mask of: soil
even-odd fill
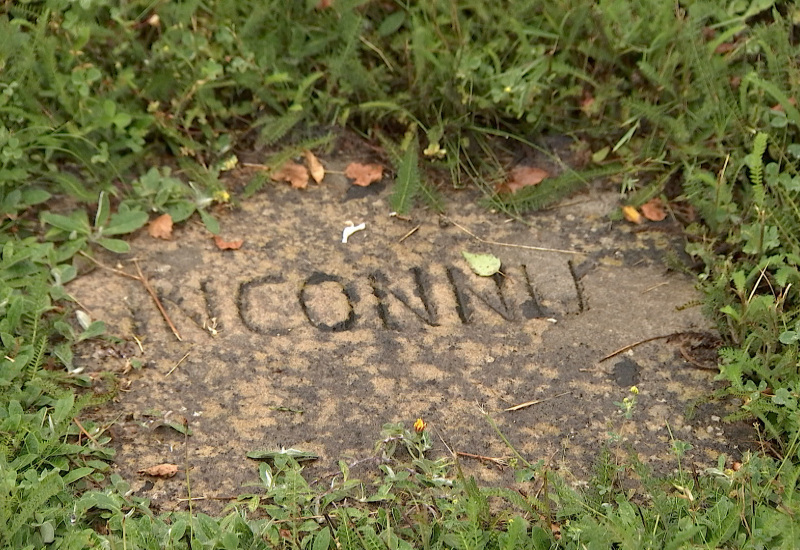
[[[450,449],[494,458],[512,455],[484,417],[489,414],[512,445],[531,462],[541,460],[573,482],[586,481],[602,445],[619,454],[633,452],[658,472],[675,469],[670,436],[693,444],[683,468],[715,466],[720,452],[735,460],[755,439],[746,424],[725,424],[719,419],[736,409],[736,403],[700,405],[693,418],[686,417],[687,406],[714,390],[716,334],[693,303],[699,298],[690,276],[668,269],[664,258],[680,256],[683,242],[669,220],[640,226],[608,220],[619,204],[616,192],[599,184],[553,209],[512,220],[479,207],[471,190],[449,195],[444,216],[418,207],[408,219],[390,214],[388,184],[355,189],[339,174],[347,163],[323,159],[329,172],[322,184],[302,191],[272,183],[239,206],[219,214],[224,240],[245,239],[240,250],[220,250],[204,227],[194,221],[175,228],[172,241],[151,238],[143,231],[133,239],[130,258],[97,257],[134,275],[134,256],[181,337],[177,339],[141,282],[95,267],[68,287],[93,319],[103,319],[124,344],[87,347],[78,361],[90,371],[113,370],[121,374],[124,391],[102,412],[117,451],[115,470],[162,510],[186,507],[185,463],[189,459],[192,495],[223,498],[254,491],[259,465],[245,456],[249,451],[294,448],[320,455],[304,472],[311,478],[327,475],[341,459],[352,463],[370,455],[385,423],[411,423],[423,417],[435,436],[434,456],[446,455]],[[471,273],[461,251],[492,253],[502,260],[502,273],[485,279]],[[463,458],[462,466],[485,483],[512,483],[509,472],[487,462]],[[151,478],[136,471],[162,463],[177,463],[182,471],[171,479]],[[632,419],[624,418],[617,403],[630,396],[631,385],[639,390]],[[195,510],[218,510],[219,500],[195,502]],[[365,228],[341,242],[344,227],[363,223]],[[185,421],[191,430],[186,449],[183,434],[170,427]],[[528,401],[534,403],[514,411],[505,410]]]

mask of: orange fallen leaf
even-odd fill
[[[715,49],[715,53],[719,54],[723,54],[728,53],[734,50],[736,46],[735,43],[725,42],[718,45]]]
[[[291,187],[297,189],[304,189],[307,187],[309,176],[308,170],[302,165],[289,161],[271,174],[271,179],[278,181],[285,181],[291,184]]]
[[[774,105],[770,108],[770,109],[774,111],[778,111],[783,112],[784,108],[782,104],[778,103]],[[797,102],[794,97],[790,97],[788,101],[792,106],[796,106]]]
[[[595,99],[589,91],[585,91],[581,100],[579,104],[580,110],[585,114],[591,116],[597,114],[598,106]]]
[[[665,219],[667,215],[662,202],[660,198],[656,197],[641,206],[641,214],[647,219],[651,221],[661,221]]]
[[[173,221],[170,214],[166,213],[151,221],[148,226],[148,232],[151,237],[158,238],[166,240],[170,240],[172,237]]]
[[[622,212],[625,219],[632,223],[637,224],[641,224],[643,220],[641,215],[634,206],[622,206]]]
[[[242,239],[231,241],[226,241],[218,236],[214,236],[214,240],[217,247],[221,250],[236,250],[240,249],[243,244],[244,240]]]
[[[345,168],[345,176],[354,180],[351,184],[364,187],[368,186],[372,183],[381,180],[383,173],[383,167],[378,164],[364,164],[353,162]]]
[[[321,183],[325,175],[325,171],[324,167],[316,156],[310,150],[305,150],[304,153],[307,163],[308,170],[313,180],[317,183]]]
[[[514,193],[523,188],[536,185],[549,176],[548,172],[542,169],[536,167],[522,166],[517,166],[510,170],[508,179],[505,183],[501,185],[502,191]]]
[[[140,470],[137,473],[150,476],[167,478],[176,475],[179,469],[180,468],[176,465],[168,463],[165,463]]]

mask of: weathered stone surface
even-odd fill
[[[242,485],[257,480],[257,465],[244,457],[249,450],[295,447],[322,455],[310,474],[334,468],[337,460],[369,456],[383,424],[423,417],[451,449],[489,456],[510,455],[481,413],[488,412],[518,451],[533,461],[541,459],[584,480],[599,449],[613,431],[621,437],[620,449],[631,448],[656,467],[671,468],[669,433],[696,446],[688,458],[706,467],[721,452],[735,455],[749,436],[745,429],[712,420],[725,412],[706,405],[692,421],[683,416],[688,403],[712,390],[714,373],[687,362],[679,351],[692,343],[685,338],[655,339],[603,362],[601,358],[621,347],[660,335],[710,332],[698,308],[677,309],[697,298],[691,278],[665,269],[664,251],[681,246],[654,226],[644,232],[605,217],[615,205],[615,193],[595,190],[570,201],[573,205],[525,217],[525,224],[479,209],[472,197],[453,197],[446,218],[418,209],[410,222],[389,215],[388,192],[379,186],[353,194],[344,178],[329,175],[323,185],[300,192],[284,186],[270,187],[221,218],[223,238],[246,240],[240,251],[219,251],[205,229],[194,222],[177,229],[171,243],[140,236],[132,241],[134,254],[183,338],[177,341],[141,284],[97,268],[68,288],[95,317],[107,320],[118,336],[141,339],[146,367],[123,376],[129,385],[106,414],[118,420],[112,431],[118,451],[118,468],[141,494],[170,509],[186,491],[183,474],[164,480],[144,480],[134,472],[160,462],[184,463],[184,436],[158,424],[186,417],[194,435],[188,438],[193,495],[230,496],[249,490]],[[484,279],[471,274],[460,251],[491,252],[503,261],[503,274]],[[628,396],[631,384],[641,390],[633,420],[625,421],[615,403]],[[89,369],[120,368],[122,359],[86,359]],[[348,222],[367,226],[342,244],[342,230]],[[475,462],[473,471],[490,481],[501,474]],[[503,409],[534,399],[543,402],[511,413]],[[531,246],[568,250],[574,253],[534,250]],[[463,229],[495,243],[479,242]]]

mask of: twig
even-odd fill
[[[82,251],[77,252],[100,267],[116,274],[122,276],[141,282],[154,301],[162,316],[169,326],[178,341],[182,341],[182,339],[156,294],[145,277],[138,263],[134,258],[133,262],[139,275],[132,275],[124,271],[108,266],[86,254]]]
[[[144,351],[143,346],[141,341],[136,335],[132,335],[132,337],[135,341],[136,342],[141,353],[144,354]]]
[[[415,227],[406,233],[398,242],[398,243],[402,243],[404,241],[416,232],[421,226],[421,224]]]
[[[642,291],[642,295],[656,289],[662,286],[669,284],[668,282],[662,282],[645,289],[647,290]]]
[[[273,170],[279,167],[271,167],[267,165],[258,163],[251,163],[245,162],[240,165],[247,168],[252,168],[267,171]],[[325,174],[345,175],[345,171],[341,171],[331,170],[325,169]]]
[[[105,269],[118,275],[130,278],[134,280],[141,281],[139,277],[130,274],[122,270],[117,269],[106,265],[92,257],[82,251],[77,252],[95,264],[100,268]]]
[[[534,246],[500,242],[491,240],[484,239],[476,235],[471,231],[452,220],[449,220],[452,224],[480,242],[487,244],[510,247],[538,251],[561,253],[578,255],[583,254],[582,252],[560,249],[541,247]]]
[[[175,364],[165,376],[168,376],[172,374],[178,367],[190,354],[191,350],[186,352],[184,356]]]
[[[534,405],[572,393],[572,390],[570,390],[559,394],[536,400],[529,401],[521,404],[504,409],[505,412],[517,411]]]
[[[83,434],[87,436],[95,445],[100,446],[100,445],[96,439],[83,427],[81,423],[77,418],[78,417],[73,417],[73,420]]]
[[[137,270],[140,281],[143,285],[154,301],[157,307],[173,333],[179,342],[183,340],[168,315],[155,292],[144,275],[138,263],[135,259],[133,262]]]
[[[672,333],[672,334],[656,336],[644,339],[634,343],[625,346],[616,350],[600,359],[598,362],[603,362],[613,357],[631,349],[642,344],[655,340],[669,338],[683,333]]]
[[[713,367],[704,365],[694,360],[688,353],[684,347],[682,343],[679,347],[679,351],[681,355],[688,363],[697,368],[703,370],[718,371],[719,367],[715,364]]]
[[[502,457],[491,457],[468,453],[466,452],[456,451],[456,455],[475,459],[486,462],[492,463],[500,467],[508,466],[508,462],[506,458]]]

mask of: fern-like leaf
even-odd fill
[[[750,179],[753,189],[754,197],[753,195],[754,205],[759,208],[763,208],[765,200],[765,191],[763,183],[763,171],[764,167],[763,160],[763,156],[766,150],[768,138],[767,134],[759,132],[754,139],[752,152],[746,157],[746,163],[749,167]]]
[[[45,474],[22,496],[20,505],[7,527],[0,525],[0,539],[7,543],[11,541],[16,533],[33,518],[34,513],[39,510],[51,498],[60,492],[63,487],[63,482],[57,471],[53,470]]]

